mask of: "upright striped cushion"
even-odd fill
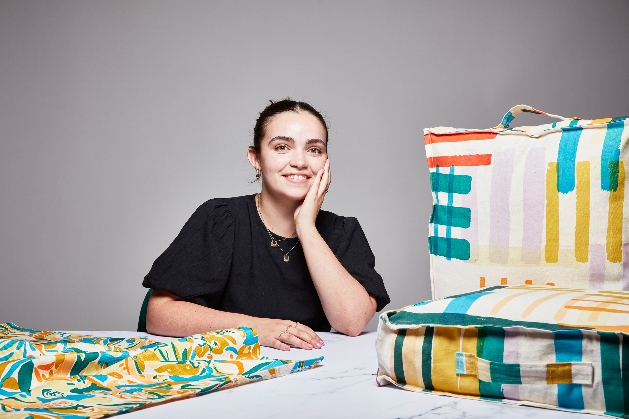
[[[391,383],[410,390],[427,391],[520,404],[534,405],[620,417],[629,413],[629,292],[561,288],[529,285],[525,286],[498,286],[434,301],[430,301],[383,313],[380,317],[377,342],[379,368],[377,380],[382,386]]]
[[[509,128],[513,118],[521,112],[545,113],[522,105],[511,109],[498,127],[490,129],[460,129],[439,127],[424,130],[424,134],[434,205],[429,228],[429,242],[433,299],[495,285],[533,284],[538,285],[552,284],[566,287],[623,290],[629,290],[629,209],[625,197],[629,192],[627,173],[629,165],[629,117],[582,120],[561,118],[561,122],[531,127]]]

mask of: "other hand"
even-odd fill
[[[258,332],[259,342],[262,346],[272,347],[281,350],[290,350],[290,346],[303,349],[320,349],[324,344],[323,340],[309,327],[295,321],[264,318],[256,318],[249,324]]]

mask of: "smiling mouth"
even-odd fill
[[[302,183],[307,182],[310,177],[305,175],[298,175],[293,174],[295,175],[284,175],[285,178],[291,182],[298,183]]]

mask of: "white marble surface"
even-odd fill
[[[194,417],[231,418],[449,418],[509,418],[564,419],[593,418],[597,416],[531,407],[510,405],[499,403],[407,391],[390,385],[378,387],[375,380],[377,365],[375,346],[376,332],[370,332],[354,338],[334,333],[320,333],[326,344],[322,349],[309,351],[294,349],[288,352],[262,347],[262,355],[282,359],[305,359],[324,356],[322,363],[314,369],[184,400],[169,403],[125,414],[125,419]],[[167,339],[139,333],[125,332],[79,332],[110,336],[146,336],[159,340]]]

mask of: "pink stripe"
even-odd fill
[[[493,158],[490,203],[490,246],[494,247],[490,252],[489,257],[491,263],[507,263],[509,254],[510,215],[509,198],[510,198],[513,164],[515,153],[515,149],[508,149],[501,152],[494,153]]]
[[[537,147],[531,149],[528,154],[525,163],[523,193],[523,232],[522,247],[527,250],[522,253],[522,262],[532,264],[538,264],[541,259],[541,251],[543,240],[543,233],[545,202],[545,184],[546,180],[545,159],[545,148]]]
[[[625,291],[629,290],[629,243],[622,244],[622,289]]]
[[[505,328],[505,334],[503,358],[503,363],[519,363],[519,358],[518,354],[520,329],[515,327]],[[520,400],[519,389],[520,385],[506,384],[502,386],[504,397],[513,400]]]
[[[606,252],[605,245],[599,244],[591,244],[589,249],[590,259],[590,278],[589,287],[593,289],[602,289],[604,285],[605,277]],[[625,284],[626,277],[623,273],[623,288]]]

